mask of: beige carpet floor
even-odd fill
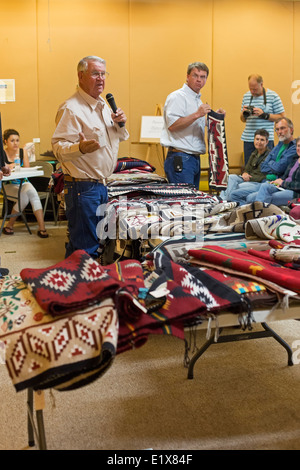
[[[300,450],[300,364],[288,367],[286,351],[272,338],[212,345],[196,365],[194,379],[187,380],[187,370],[183,367],[184,343],[173,337],[151,336],[146,344],[140,348],[117,356],[112,366],[103,377],[92,384],[76,391],[68,392],[46,391],[44,417],[48,450],[139,450],[143,449],[166,450],[252,450],[257,449]],[[21,224],[17,226],[14,237],[0,236],[1,266],[9,269],[11,274],[17,274],[25,267],[45,267],[53,265],[64,257],[65,223],[55,226],[48,222],[49,239],[43,240],[36,236],[36,227],[32,223],[33,233],[31,236]],[[15,392],[4,364],[0,366],[0,450],[17,450],[27,447],[26,392]],[[291,345],[300,340],[300,321],[290,320],[269,324]],[[197,345],[201,346],[205,341],[205,331],[197,331]]]

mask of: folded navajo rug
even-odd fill
[[[118,333],[118,318],[113,300],[108,298],[78,311],[55,317],[43,310],[25,284],[19,276],[7,276],[1,281],[0,318],[0,341],[4,343],[6,365],[16,391],[20,391],[30,387],[36,390],[53,387],[62,391],[81,387],[100,377],[112,364],[116,354]]]
[[[152,252],[159,252],[167,256],[172,259],[172,261],[181,263],[189,260],[188,251],[192,249],[201,249],[203,246],[215,244],[227,248],[232,248],[243,251],[248,251],[250,248],[262,250],[269,250],[270,248],[268,241],[256,240],[249,240],[245,239],[243,234],[227,233],[219,232],[221,233],[215,233],[189,237],[173,237],[160,242],[155,246],[153,246],[154,240],[151,240]]]
[[[208,146],[209,164],[210,168],[209,173],[209,187],[212,189],[219,190],[227,187],[229,172],[227,149],[225,129],[224,115],[212,111],[207,115],[208,127]]]
[[[107,186],[109,187],[113,186],[128,185],[144,184],[163,183],[167,183],[166,178],[156,174],[157,173],[151,173],[148,171],[144,171],[134,169],[130,170],[126,170],[118,173],[114,173],[107,178]]]
[[[152,166],[152,165],[145,161],[130,157],[122,157],[118,159],[114,172],[115,173],[127,170],[128,169],[143,169],[144,171],[153,172],[155,171],[155,167]]]
[[[235,291],[239,294],[247,299],[250,303],[252,309],[265,307],[273,305],[277,303],[278,297],[276,293],[269,291],[265,285],[255,280],[250,280],[246,278],[239,277],[228,273],[224,273],[215,269],[206,269],[205,273],[213,278],[218,279],[221,283],[231,287]]]
[[[267,239],[278,239],[286,242],[290,242],[297,239],[300,239],[300,225],[295,221],[291,219],[286,213],[281,214],[279,213],[275,215],[270,215],[267,217],[264,216],[260,218],[251,220],[248,221],[245,228],[245,234],[247,238],[256,237]]]
[[[110,200],[106,207],[104,217],[97,228],[97,234],[100,241],[100,252],[103,253],[106,241],[109,239],[138,239],[140,231],[148,238],[155,238],[150,235],[148,237],[148,227],[151,232],[155,233],[155,228],[152,227],[152,221],[162,221],[162,214],[175,209],[180,209],[182,217],[189,209],[192,211],[203,211],[205,216],[214,215],[216,210],[221,212],[232,209],[237,203],[220,203],[219,198],[193,189],[192,195],[179,196],[173,197],[169,195],[164,198],[160,197],[156,198],[152,194],[150,198],[146,198],[142,191],[142,187],[139,187],[140,191],[140,197],[135,199],[126,194],[119,198],[116,197]],[[203,219],[202,212],[201,213],[201,224]],[[119,191],[122,187],[115,188]],[[214,206],[218,206],[217,210]]]
[[[211,245],[211,246],[208,245],[199,250],[189,250],[189,255],[197,260],[201,263],[207,263],[211,266],[233,270],[242,274],[248,274],[262,280],[262,282],[265,280],[283,287],[284,289],[288,289],[298,294],[300,293],[300,278],[298,274],[295,270],[287,268],[274,261],[270,261],[261,257],[254,256],[251,254],[236,250],[226,249],[225,248]]]
[[[144,311],[143,301],[137,301],[139,288],[144,286],[142,269],[139,261],[128,260],[104,267],[94,260],[84,250],[77,250],[71,256],[49,268],[37,269],[27,268],[22,270],[20,274],[23,281],[28,285],[40,306],[54,316],[61,315],[92,305],[107,297],[113,297],[119,305],[122,305],[122,314],[130,319],[139,315]]]
[[[145,343],[150,334],[169,334],[184,340],[184,328],[198,324],[229,309],[233,313],[240,314],[247,311],[248,307],[241,296],[232,289],[197,268],[172,262],[168,257],[158,252],[149,254],[143,264],[145,283],[147,291],[146,298],[147,314],[143,314],[134,322],[120,320],[117,354],[132,348],[140,346]]]
[[[206,218],[204,229],[206,233],[213,232],[245,232],[249,222],[254,221],[254,223],[264,217],[267,219],[271,216],[278,215],[284,216],[285,214],[280,208],[272,204],[262,203],[264,202],[255,201],[255,202],[238,207],[234,210],[223,214],[218,218],[213,218],[211,222]],[[251,234],[247,233],[245,238],[251,238]],[[256,235],[252,234],[252,238],[257,238]]]
[[[276,248],[271,248],[270,250],[262,252],[254,249],[249,249],[248,252],[249,254],[266,259],[269,261],[273,261],[274,260],[278,263],[287,268],[299,270],[300,268],[300,247],[288,246],[280,249]]]
[[[121,186],[114,187],[114,186],[108,188],[108,197],[111,198],[123,195],[127,195],[131,197],[140,197],[144,194],[145,195],[151,195],[159,197],[169,197],[192,196],[196,194],[197,192],[194,186],[186,183],[176,184],[169,183],[165,184],[149,184],[151,183],[143,185]]]

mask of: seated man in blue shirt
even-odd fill
[[[277,134],[279,142],[271,151],[264,161],[262,163],[260,169],[266,176],[265,181],[272,181],[283,176],[286,169],[297,154],[296,151],[296,143],[293,137],[293,124],[291,120],[285,117],[279,119],[275,124],[275,130]],[[237,202],[240,205],[248,204],[256,200],[258,189],[254,192],[250,189],[239,189],[231,192],[231,201]]]
[[[202,104],[200,91],[206,83],[209,72],[208,66],[200,62],[194,62],[188,66],[186,82],[181,89],[174,91],[167,97],[164,109],[164,125],[161,137],[161,145],[168,148],[168,152],[164,167],[167,178],[170,183],[188,183],[193,184],[199,190],[201,166],[200,168],[200,156],[206,152],[205,137],[205,116],[211,111],[211,107],[207,104]],[[225,110],[220,109],[215,112],[225,114]]]

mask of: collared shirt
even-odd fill
[[[62,165],[62,169],[64,173],[76,178],[86,178],[101,179],[106,178],[112,174],[116,166],[119,146],[120,141],[127,140],[129,135],[125,127],[121,128],[112,121],[110,108],[101,97],[94,99],[79,87],[74,95],[67,100],[59,107],[56,118],[56,122],[57,126],[52,138],[52,147],[55,155]],[[91,153],[82,154],[79,149],[80,138],[79,133],[82,132],[87,140],[94,139],[98,141],[101,148]]]
[[[266,174],[273,174],[277,177],[282,177],[287,167],[291,162],[296,155],[297,157],[296,146],[296,141],[292,140],[284,150],[281,155],[279,162],[277,158],[279,153],[281,149],[285,144],[280,142],[273,148],[265,160],[261,163],[261,171]]]
[[[167,129],[181,117],[185,117],[197,111],[202,102],[200,97],[201,95],[193,91],[188,85],[184,84],[182,88],[173,92],[167,97],[164,109],[164,124],[160,141],[162,146],[169,147],[173,147],[187,153],[202,154],[206,153],[205,136],[205,117],[201,117],[195,121],[189,126],[179,131],[171,132]]]
[[[262,172],[261,169],[262,162],[264,161],[270,152],[270,149],[267,147],[264,153],[260,155],[257,149],[251,154],[247,163],[245,167],[245,172],[246,172],[251,175],[251,182],[256,182],[261,183],[266,177],[265,173]]]

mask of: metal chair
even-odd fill
[[[42,167],[44,174],[43,176],[34,178],[30,181],[36,189],[38,193],[41,200],[45,200],[44,205],[43,214],[44,212],[44,218],[48,205],[50,199],[51,202],[52,210],[55,223],[57,226],[57,214],[55,198],[53,190],[53,186],[51,185],[51,181],[52,175],[54,171],[53,165],[49,162],[45,161],[37,161],[33,162],[29,162],[31,167],[37,166]]]

